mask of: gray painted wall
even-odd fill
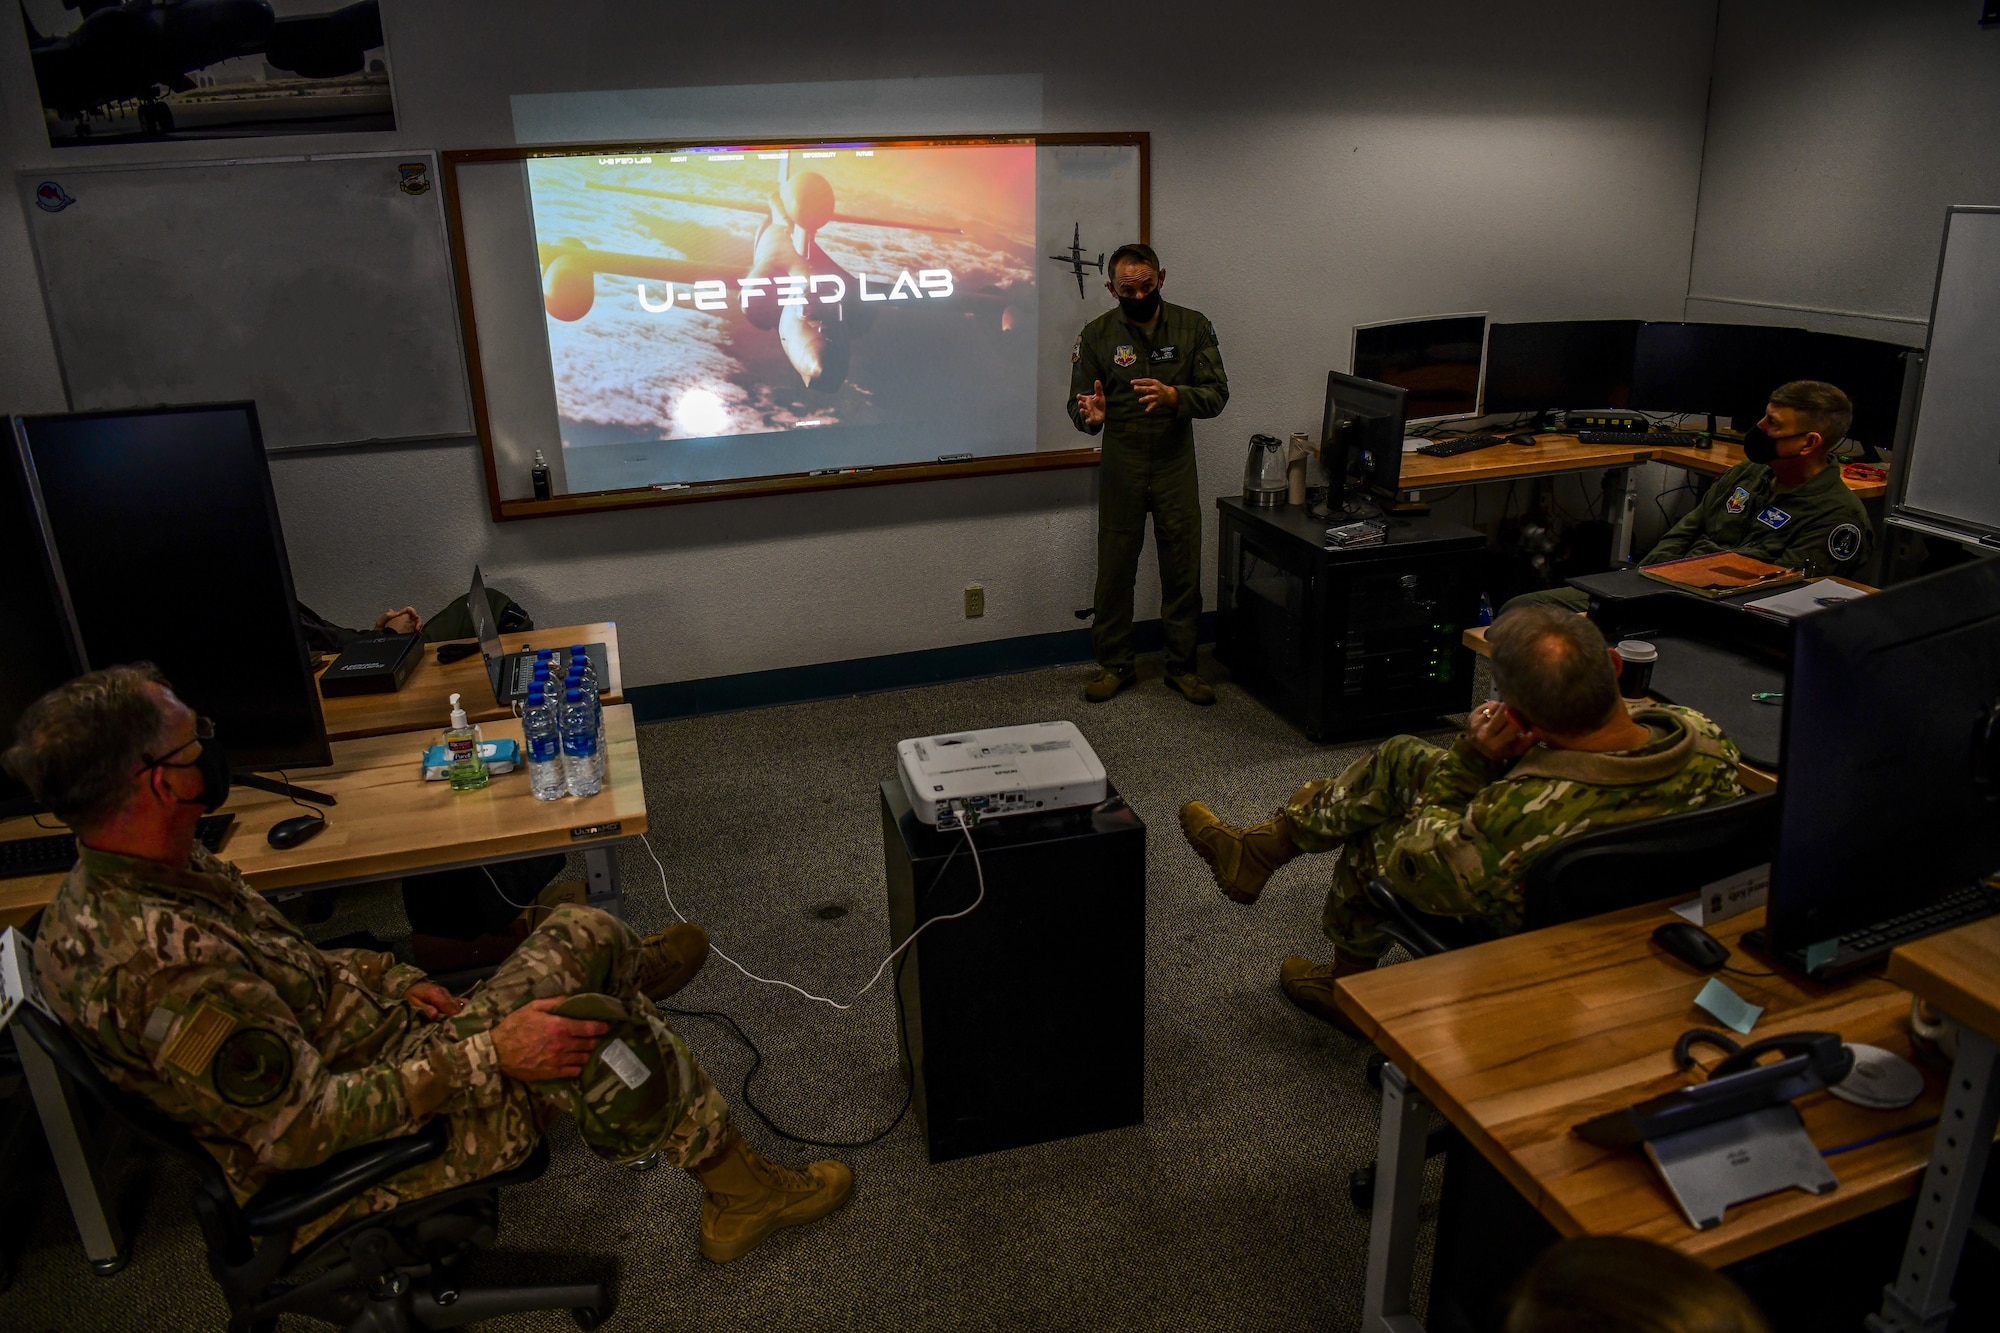
[[[1718,28],[1713,92],[1694,246],[1687,318],[1782,324],[1922,344],[1936,277],[1945,209],[1953,203],[2000,204],[2000,30],[1979,30],[1977,0],[1726,0]]]
[[[387,5],[402,129],[394,136],[163,147],[160,155],[192,158],[358,148],[491,146],[511,141],[510,94],[680,85],[1025,73],[1043,76],[1045,129],[1151,131],[1154,241],[1167,261],[1170,298],[1206,311],[1219,329],[1235,393],[1226,415],[1197,429],[1205,494],[1235,491],[1248,435],[1317,428],[1326,369],[1346,365],[1349,327],[1359,322],[1477,308],[1499,319],[1681,316],[1697,200],[1715,16],[1713,6],[1664,0],[1609,6],[1578,0],[1420,5],[1158,3],[1122,34],[1055,0],[1010,5],[1004,19],[914,0],[811,7],[760,0],[707,8],[593,0]],[[403,600],[431,608],[463,588],[474,559],[548,624],[604,618],[619,620],[627,681],[657,683],[1075,628],[1072,610],[1088,602],[1094,561],[1094,473],[1035,474],[493,525],[475,448],[442,444],[293,455],[273,465],[299,592],[322,613],[355,623]],[[21,218],[0,207],[0,411],[60,411],[64,405]],[[0,43],[7,155],[19,167],[74,160],[46,148],[20,44]],[[987,616],[963,620],[959,589],[972,580],[986,585]],[[1144,572],[1140,607],[1157,606],[1157,579]]]

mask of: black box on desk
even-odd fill
[[[928,929],[911,948],[900,982],[919,1112],[934,1163],[1143,1122],[1145,825],[1113,789],[1100,806],[987,820],[973,830],[987,895],[975,912]],[[889,780],[880,791],[892,939],[899,945],[927,920],[960,912],[976,900],[980,881],[964,837],[917,821],[898,781]]]
[[[1427,516],[1393,517],[1382,545],[1326,550],[1326,519],[1311,519],[1300,506],[1252,507],[1233,495],[1219,498],[1217,657],[1247,689],[1314,739],[1373,736],[1434,726],[1438,717],[1470,708],[1474,655],[1462,642],[1463,631],[1477,623],[1480,565],[1487,539],[1476,530]]]
[[[421,659],[424,642],[418,634],[387,634],[357,638],[321,673],[319,684],[322,697],[341,697],[394,692],[408,679]]]

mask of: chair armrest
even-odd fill
[[[1387,916],[1380,929],[1418,958],[1449,951],[1453,946],[1439,937],[1424,920],[1402,901],[1385,878],[1377,877],[1366,884],[1367,897]]]
[[[440,1156],[446,1148],[449,1120],[439,1115],[414,1134],[367,1144],[340,1153],[317,1166],[281,1174],[244,1204],[241,1209],[247,1229],[256,1236],[292,1230],[411,1167]]]

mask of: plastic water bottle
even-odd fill
[[[597,760],[600,779],[606,775],[607,751],[602,704],[587,667],[580,669],[572,665],[564,683],[565,691],[577,690],[588,705],[594,720]]]
[[[602,685],[585,651],[580,647],[572,650],[572,656],[569,667],[570,674],[580,674],[584,685],[590,690],[597,707],[599,722],[599,736],[600,754],[608,753],[607,741],[603,720],[602,697]]]
[[[563,771],[568,794],[577,797],[592,797],[602,789],[602,779],[596,733],[596,722],[592,703],[580,689],[566,689],[560,715]]]
[[[562,754],[558,709],[550,702],[542,689],[531,688],[522,717],[531,790],[536,799],[552,801],[563,797],[567,790]]]

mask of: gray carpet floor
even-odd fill
[[[643,932],[672,922],[665,892],[746,968],[840,998],[852,996],[890,946],[876,784],[893,775],[896,740],[966,728],[1065,718],[1082,727],[1116,784],[1147,824],[1147,1114],[1141,1126],[931,1166],[915,1113],[879,1144],[841,1154],[857,1172],[852,1204],[821,1224],[780,1234],[744,1260],[718,1267],[698,1257],[699,1189],[667,1168],[640,1175],[605,1167],[561,1125],[547,1175],[504,1196],[501,1242],[485,1272],[616,1272],[619,1329],[1351,1329],[1358,1325],[1368,1223],[1347,1201],[1346,1175],[1373,1157],[1379,1097],[1363,1083],[1366,1048],[1295,1010],[1276,988],[1277,961],[1290,952],[1327,956],[1317,919],[1331,864],[1308,857],[1281,870],[1252,909],[1225,901],[1177,831],[1177,806],[1199,796],[1228,818],[1259,818],[1298,783],[1337,771],[1363,747],[1314,745],[1223,677],[1218,707],[1198,710],[1161,685],[1156,658],[1136,686],[1102,707],[1078,698],[1088,670],[1076,667],[646,726],[639,734],[654,848],[666,874],[635,846],[619,857],[628,920]],[[187,1201],[188,1177],[113,1138],[104,1153],[133,1236],[131,1264],[111,1279],[89,1273],[52,1173],[16,1195],[28,1235],[14,1282],[0,1297],[0,1324],[14,1330],[103,1329],[150,1333],[223,1327],[225,1317]],[[844,1014],[747,980],[715,958],[675,1004],[733,1014],[766,1055],[753,1092],[779,1124],[815,1139],[858,1140],[885,1126],[904,1096],[893,993],[885,981]],[[409,931],[393,888],[347,891],[319,938],[365,927],[388,939]],[[732,1102],[750,1058],[725,1029],[705,1019],[675,1020]],[[740,1110],[739,1123],[761,1152],[794,1163],[821,1154],[785,1142]],[[490,1324],[526,1330],[571,1328],[567,1316],[546,1314]]]

